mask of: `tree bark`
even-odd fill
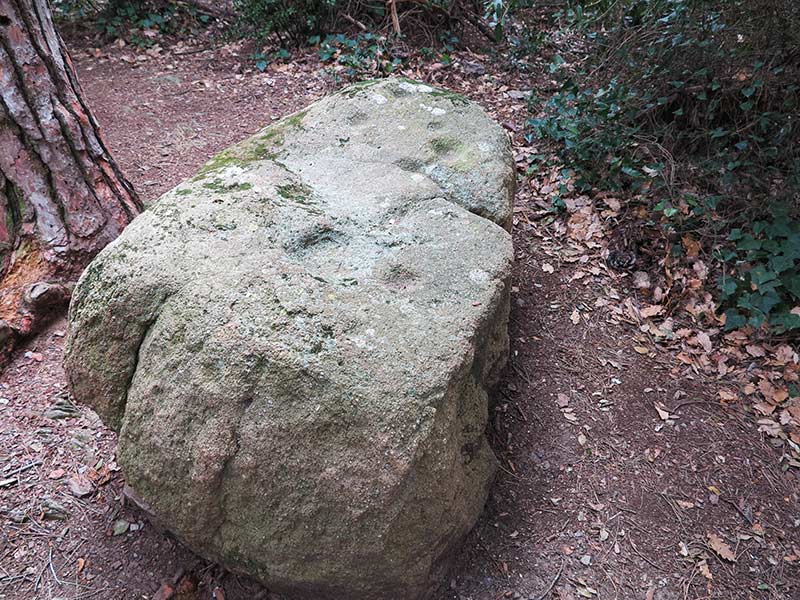
[[[0,0],[0,367],[19,340],[36,332],[48,317],[64,307],[70,296],[71,285],[92,257],[118,234],[142,209],[141,201],[110,155],[84,99],[74,69],[62,40],[55,30],[47,0]]]

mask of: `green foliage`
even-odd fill
[[[555,56],[549,70],[561,83],[558,92],[532,102],[536,117],[530,120],[530,139],[551,142],[557,162],[565,166],[578,190],[600,189],[625,190],[650,198],[668,226],[679,231],[692,229],[720,234],[737,230],[726,259],[734,263],[733,275],[722,282],[721,303],[731,311],[728,325],[759,324],[768,318],[779,329],[800,329],[797,315],[788,312],[796,305],[798,244],[796,216],[800,194],[800,71],[796,51],[800,29],[800,3],[789,0],[594,0],[575,3],[557,15],[566,37],[581,51]],[[699,193],[679,211],[672,203],[679,188],[689,186]],[[783,206],[780,219],[768,215],[767,205]]]
[[[74,20],[90,19],[95,27],[109,38],[126,38],[133,44],[144,47],[151,46],[158,35],[168,35],[193,33],[199,28],[209,24],[211,18],[197,9],[194,5],[174,0],[111,0],[97,5],[88,0],[58,0],[54,6],[56,18]]]
[[[346,75],[352,78],[360,76],[391,73],[403,62],[398,58],[391,58],[388,54],[385,37],[370,33],[366,33],[354,37],[350,37],[343,34],[329,35],[321,39],[318,35],[309,39],[310,43],[319,45],[318,53],[322,61],[333,63],[344,66]]]
[[[241,34],[252,37],[263,43],[274,37],[282,44],[303,44],[310,37],[352,30],[355,25],[365,34],[391,30],[394,24],[385,0],[233,0],[238,17],[238,29]],[[416,41],[434,39],[443,32],[451,32],[467,26],[474,26],[486,33],[493,33],[497,40],[502,40],[509,15],[518,7],[529,4],[532,0],[420,0],[413,2],[396,2],[396,9],[403,36]]]
[[[333,20],[337,6],[337,0],[301,0],[297,1],[279,0],[235,0],[234,4],[238,17],[238,27],[240,32],[263,42],[273,35],[277,36],[281,43],[289,43],[298,44],[304,42],[309,36],[324,32]]]
[[[646,180],[656,175],[663,169],[663,165],[649,160],[646,154],[639,151],[637,139],[642,126],[635,121],[636,92],[614,78],[607,86],[596,88],[581,88],[571,80],[565,83],[559,92],[550,97],[544,105],[545,116],[532,119],[528,122],[534,137],[553,141],[559,145],[559,159],[575,176],[578,189],[587,190],[597,187],[615,190],[627,188],[639,189]]]
[[[724,251],[721,258],[726,262],[726,271],[720,282],[722,304],[726,309],[726,325],[728,329],[749,325],[759,326],[767,320],[778,331],[800,329],[800,313],[795,309],[800,303],[800,223],[793,219],[783,210],[777,210],[770,220],[757,220],[747,229],[735,228],[730,231],[729,240],[734,244],[733,248]]]

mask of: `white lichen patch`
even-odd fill
[[[435,107],[420,103],[419,107],[435,116],[439,116],[446,115],[447,111],[439,107]]]
[[[491,275],[487,271],[483,270],[471,270],[468,276],[471,281],[476,284],[480,286],[485,286],[489,283],[491,279]]]
[[[414,93],[430,93],[435,90],[429,86],[422,84],[415,84],[408,82],[401,82],[399,86],[403,91]]]
[[[383,105],[387,103],[388,99],[384,96],[378,93],[374,93],[370,95],[370,99],[376,104],[379,105]]]

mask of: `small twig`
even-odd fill
[[[182,52],[173,52],[172,54],[175,56],[182,56],[191,55],[203,52],[212,48],[209,46],[205,46],[200,48],[187,50]]]
[[[63,583],[58,577],[53,564],[52,557],[52,547],[50,547],[48,557],[48,565],[51,573],[55,581],[60,587]]]
[[[746,513],[742,511],[736,503],[731,500],[726,498],[722,498],[723,501],[731,505],[745,520],[751,527],[754,523],[753,519],[746,514]]]
[[[520,479],[522,478],[518,475],[507,469],[506,469],[498,460],[497,465],[502,471],[516,479]]]
[[[42,464],[42,461],[34,461],[32,462],[2,475],[5,477],[9,477],[21,473],[34,467]]]
[[[364,32],[369,31],[366,25],[346,13],[342,13],[341,16],[347,21],[356,26]]]
[[[664,572],[667,570],[658,565],[641,553],[635,545],[630,537],[628,537],[628,541],[631,547],[637,555],[643,560],[651,566],[660,571]]]
[[[550,593],[560,578],[566,561],[562,559],[561,565],[555,577],[550,584],[543,593],[536,598],[536,600],[544,600]]]

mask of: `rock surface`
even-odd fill
[[[66,365],[74,398],[92,406],[119,434],[119,457],[128,483],[161,523],[201,554],[260,579],[273,589],[307,599],[397,600],[429,597],[447,566],[448,556],[479,517],[496,464],[486,440],[487,392],[506,360],[512,246],[509,234],[515,168],[506,134],[477,106],[453,94],[401,79],[355,85],[275,124],[215,157],[194,177],[164,195],[91,263],[76,288],[71,306]]]

